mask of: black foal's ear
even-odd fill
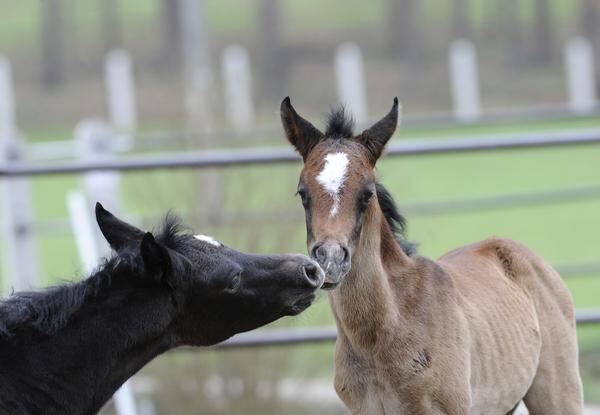
[[[397,96],[394,100],[392,108],[387,115],[368,129],[355,138],[369,150],[369,156],[371,164],[374,165],[381,155],[384,149],[386,144],[395,132],[397,126],[399,115],[399,106],[398,99]]]
[[[300,116],[291,105],[290,98],[286,97],[282,102],[280,108],[280,113],[281,119],[286,136],[288,140],[297,150],[305,161],[309,153],[315,145],[319,143],[324,136],[322,132],[320,131],[309,122]]]
[[[127,247],[131,247],[138,243],[142,239],[144,232],[139,229],[120,220],[104,208],[98,201],[95,208],[96,220],[101,231],[107,241],[113,250],[117,251]]]
[[[145,274],[158,282],[163,281],[167,278],[172,268],[171,265],[171,258],[166,248],[157,243],[153,235],[148,232],[143,237],[141,243],[141,254],[144,264]]]

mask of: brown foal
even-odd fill
[[[330,289],[329,298],[338,329],[335,357],[335,386],[337,393],[353,414],[373,415],[384,414],[432,414],[481,415],[510,414],[522,399],[532,415],[579,415],[582,410],[582,388],[579,374],[574,311],[570,294],[557,272],[541,258],[526,247],[510,239],[492,238],[456,249],[435,260],[417,256],[412,245],[403,239],[404,221],[390,195],[375,179],[374,167],[395,130],[398,119],[398,100],[384,118],[358,135],[354,134],[352,121],[344,115],[343,108],[331,113],[325,134],[297,114],[287,97],[281,104],[281,117],[287,138],[305,160],[298,187],[306,215],[308,251],[326,273],[325,289]]]

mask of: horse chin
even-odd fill
[[[312,294],[301,298],[292,304],[287,310],[286,315],[290,316],[294,316],[299,314],[307,309],[313,302],[316,296],[313,292]]]
[[[339,287],[348,273],[348,271],[342,271],[340,275],[334,275],[334,276],[326,274],[325,280],[321,287],[321,289],[326,290],[333,290]]]
[[[322,286],[321,287],[322,290],[324,290],[328,291],[336,289],[341,284],[341,280],[339,281],[334,283],[332,282],[324,282]]]

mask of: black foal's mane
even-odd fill
[[[416,244],[406,240],[405,235],[407,226],[406,220],[399,210],[392,196],[384,186],[376,182],[376,191],[379,204],[384,216],[394,235],[396,240],[403,251],[408,255],[412,255],[416,253]],[[328,115],[326,126],[327,125],[325,136],[329,138],[339,139],[350,138],[354,136],[354,121],[351,116],[347,115],[343,106],[339,106],[331,109]]]
[[[101,291],[114,285],[122,277],[143,279],[144,273],[144,267],[138,250],[124,250],[104,260],[100,266],[87,278],[80,281],[72,282],[38,291],[32,291],[15,293],[7,298],[0,301],[0,339],[12,337],[18,330],[27,329],[32,330],[44,335],[50,335],[65,326],[69,320],[81,307],[87,300],[97,297]],[[156,240],[163,245],[175,251],[183,242],[181,237],[181,227],[178,217],[168,213],[156,234]]]

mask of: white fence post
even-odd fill
[[[454,114],[456,119],[462,122],[471,122],[475,121],[481,117],[481,106],[477,57],[474,45],[471,41],[464,39],[458,39],[451,43],[449,54],[449,65]]]
[[[114,157],[115,137],[109,126],[103,122],[98,120],[89,119],[81,121],[76,127],[74,133],[78,148],[79,156],[82,161],[94,161],[109,160]],[[87,198],[96,198],[108,209],[112,211],[118,211],[120,207],[119,198],[119,190],[120,178],[119,173],[110,171],[84,173],[83,179]],[[89,200],[94,203],[97,200]]]
[[[119,197],[120,177],[117,172],[90,172],[83,175],[85,196],[81,193],[69,194],[67,202],[69,209],[71,221],[81,260],[88,273],[92,271],[97,264],[98,259],[110,252],[109,248],[97,227],[90,212],[95,201],[99,201],[108,209],[114,212],[119,211],[120,205]],[[75,137],[81,159],[85,161],[94,161],[112,158],[115,145],[113,132],[104,122],[96,120],[84,120],[79,123],[75,130]],[[114,396],[116,411],[118,415],[137,415],[138,413],[133,393],[129,382],[125,382]]]
[[[15,137],[16,122],[14,102],[14,94],[12,84],[12,73],[10,63],[8,59],[1,55],[0,56],[0,137]]]
[[[32,227],[32,213],[30,189],[28,179],[20,177],[6,178],[1,182],[2,187],[3,221],[2,238],[5,242],[4,251],[4,272],[6,279],[6,284],[11,286],[15,291],[30,289],[38,284],[37,254]],[[23,141],[17,132],[11,69],[9,61],[0,55],[0,163],[8,163],[21,160],[23,151]]]
[[[341,45],[337,48],[335,58],[335,64],[338,94],[340,102],[349,110],[358,124],[362,124],[368,121],[368,115],[366,94],[364,68],[362,54],[358,45],[348,42]]]
[[[92,204],[87,201],[85,196],[80,192],[72,192],[67,197],[67,205],[70,216],[71,224],[76,241],[81,263],[88,274],[92,272],[97,265],[103,250],[99,249],[97,242],[100,233],[90,212],[92,211]],[[124,383],[114,396],[116,411],[118,415],[138,415],[133,393],[131,389],[130,381]]]
[[[137,126],[137,113],[134,82],[131,59],[129,55],[126,51],[118,49],[111,51],[106,55],[104,67],[105,73],[105,83],[107,94],[108,111],[112,126],[117,130],[130,132],[135,130]]]
[[[69,192],[66,202],[69,214],[69,218],[80,260],[81,265],[87,275],[93,272],[102,256],[101,250],[97,244],[97,237],[98,233],[97,226],[93,220],[90,213],[93,205],[89,202],[83,193],[79,191]]]
[[[104,122],[97,120],[82,120],[75,128],[75,138],[80,158],[83,161],[94,161],[110,159],[115,156],[113,154],[114,148],[114,137],[111,130]],[[83,174],[83,182],[86,196],[90,203],[94,203],[99,200],[107,209],[117,212],[120,210],[120,200],[119,196],[120,176],[118,172],[91,172]],[[98,247],[105,247],[99,251],[102,254],[107,252],[108,247],[105,245],[104,238],[100,237],[99,233],[96,232]]]
[[[226,48],[222,55],[222,75],[224,83],[224,95],[228,119],[236,133],[241,134],[248,133],[253,129],[254,125],[255,113],[252,98],[252,82],[249,59],[247,51],[242,47],[238,45],[234,45]]]
[[[591,44],[587,39],[580,37],[575,37],[568,42],[565,51],[565,65],[569,98],[569,106],[572,111],[577,114],[584,114],[593,112],[597,108],[598,102],[596,95],[596,87],[594,67],[593,49]]]

